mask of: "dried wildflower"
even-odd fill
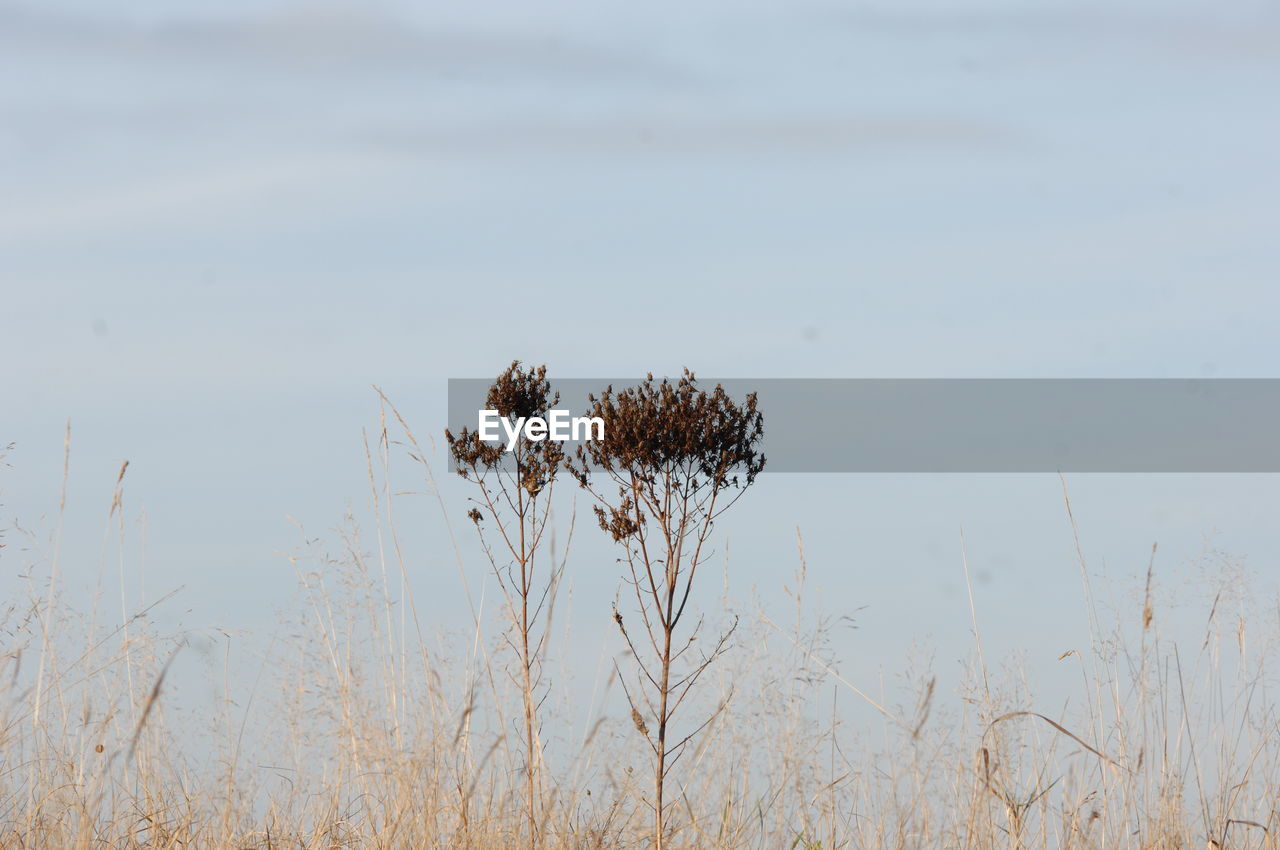
[[[598,396],[590,396],[588,415],[604,420],[604,438],[583,444],[566,466],[582,486],[596,498],[594,510],[600,528],[623,548],[629,577],[649,640],[633,643],[615,609],[615,618],[638,667],[636,686],[650,689],[656,709],[657,733],[651,737],[633,701],[632,720],[650,741],[654,756],[655,844],[661,850],[666,838],[664,787],[668,770],[705,723],[673,743],[669,733],[673,715],[703,673],[726,648],[733,626],[700,655],[690,652],[698,638],[698,626],[677,642],[676,631],[685,613],[698,567],[708,558],[707,544],[716,518],[734,502],[764,468],[765,458],[758,448],[763,436],[763,419],[754,393],[737,403],[718,384],[711,392],[699,388],[694,374],[687,369],[677,381],[656,381],[651,373],[639,386],[616,391],[611,386]],[[684,669],[672,672],[678,662]]]
[[[541,816],[541,746],[538,739],[537,707],[541,690],[542,652],[552,604],[564,565],[551,559],[541,571],[535,571],[535,559],[550,518],[550,497],[556,475],[565,460],[561,443],[550,440],[533,441],[522,433],[507,453],[502,445],[482,441],[478,433],[465,428],[460,433],[444,432],[458,475],[475,483],[478,494],[467,514],[477,528],[504,597],[512,631],[511,644],[519,657],[519,672],[523,703],[527,835],[529,848],[538,847]],[[552,393],[545,366],[526,369],[516,360],[490,385],[485,406],[514,421],[545,416],[559,402],[559,394]],[[497,536],[510,558],[498,555],[488,543],[481,521],[492,519]]]

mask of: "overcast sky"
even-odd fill
[[[48,533],[60,486],[63,423],[73,421],[72,476],[61,569],[69,594],[88,596],[98,580],[110,490],[121,461],[128,458],[129,601],[141,605],[180,585],[186,589],[158,615],[187,629],[224,625],[262,641],[296,593],[289,552],[306,532],[328,537],[347,509],[367,510],[362,428],[376,428],[378,383],[424,439],[443,427],[446,378],[492,376],[514,358],[550,365],[552,378],[676,373],[683,365],[719,377],[1278,377],[1280,170],[1280,10],[1259,2],[935,3],[896,2],[491,4],[0,3],[0,443],[18,442],[0,479],[4,521]],[[834,613],[859,612],[837,647],[852,678],[890,676],[914,640],[935,646],[937,666],[954,671],[971,638],[959,549],[964,528],[988,654],[1019,650],[1043,667],[1087,638],[1080,574],[1056,476],[766,476],[723,525],[735,592],[778,599],[795,565],[795,526],[806,537],[810,575]],[[1090,569],[1115,578],[1117,605],[1159,541],[1158,573],[1171,593],[1228,552],[1258,574],[1259,599],[1275,598],[1275,476],[1079,476],[1069,480]],[[400,514],[414,529],[414,576],[435,625],[465,629],[458,576],[436,502],[422,499]],[[612,554],[581,528],[573,575],[584,611],[613,594]],[[13,530],[0,564],[8,593],[32,554]],[[456,523],[466,506],[452,481],[443,495]],[[471,546],[464,566],[479,587],[486,568]],[[577,629],[605,628],[583,613]]]

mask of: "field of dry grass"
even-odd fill
[[[260,672],[251,700],[177,711],[166,692],[168,666],[185,637],[157,633],[145,609],[126,618],[73,610],[59,596],[57,530],[19,546],[11,531],[4,557],[30,575],[27,598],[7,601],[0,622],[0,847],[50,850],[104,848],[231,850],[373,848],[650,847],[651,814],[643,737],[618,699],[600,699],[601,714],[585,729],[558,723],[572,697],[550,690],[543,707],[540,823],[534,838],[527,833],[519,695],[497,621],[479,623],[475,632],[440,639],[401,593],[400,571],[411,563],[393,542],[394,521],[375,459],[369,471],[379,539],[363,539],[353,525],[332,549],[346,554],[297,558],[301,591],[294,636]],[[757,609],[723,611],[708,603],[707,616],[739,616],[733,648],[709,674],[698,698],[713,720],[678,767],[668,846],[696,848],[1137,848],[1273,848],[1280,823],[1280,728],[1267,692],[1269,654],[1275,647],[1274,612],[1246,612],[1228,575],[1220,595],[1204,600],[1203,633],[1192,643],[1167,639],[1149,586],[1113,624],[1094,619],[1092,642],[1058,661],[1079,669],[1078,687],[1070,712],[1039,714],[1035,673],[983,656],[980,640],[951,654],[972,660],[963,687],[942,689],[928,671],[908,679],[913,699],[886,704],[843,678],[830,648],[831,624],[805,597],[803,543],[798,544],[793,617],[782,623]],[[850,701],[880,714],[882,732],[872,741],[840,721]]]

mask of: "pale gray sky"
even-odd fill
[[[282,556],[302,539],[287,516],[319,535],[367,503],[360,429],[375,427],[377,382],[425,436],[443,425],[445,378],[493,375],[514,358],[546,363],[563,378],[696,371],[732,377],[1278,376],[1279,146],[1280,10],[1258,2],[886,2],[424,4],[0,3],[0,442],[18,441],[1,481],[4,521],[47,530],[59,487],[63,422],[76,429],[62,571],[73,596],[93,592],[112,480],[126,457],[129,522],[146,512],[146,549],[129,555],[130,599],[151,600],[179,584],[188,588],[160,616],[184,627],[234,626],[265,637],[296,592],[293,569]],[[811,580],[835,612],[865,608],[837,646],[852,677],[871,680],[894,669],[914,638],[935,644],[939,669],[952,671],[969,646],[958,533],[964,526],[989,653],[1020,649],[1044,663],[1084,639],[1079,570],[1054,476],[766,477],[725,523],[736,591],[775,597],[794,567],[794,526],[807,537]],[[1205,545],[1240,554],[1257,573],[1275,575],[1274,476],[1080,477],[1070,482],[1092,569],[1122,578],[1143,572],[1153,540],[1170,589],[1194,578]],[[456,572],[433,501],[408,510],[416,580],[436,625],[462,628]],[[581,612],[613,594],[612,555],[587,530],[573,564]],[[8,590],[26,556],[13,531],[1,564]],[[466,567],[479,583],[485,568],[468,542]],[[452,482],[444,495],[457,520],[465,508]]]

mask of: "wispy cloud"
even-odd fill
[[[1026,138],[1010,125],[958,116],[828,115],[751,119],[726,116],[698,118],[661,116],[629,118],[625,120],[569,123],[551,121],[490,123],[364,131],[358,137],[361,142],[378,148],[409,153],[461,152],[490,153],[499,152],[637,154],[702,154],[743,152],[826,153],[881,147],[988,149],[1005,149],[1025,143]]]
[[[1012,5],[1004,8],[951,5],[939,8],[894,4],[833,7],[812,13],[810,21],[822,26],[838,25],[863,33],[880,33],[919,37],[940,36],[978,37],[1004,36],[1034,40],[1038,42],[1068,40],[1092,47],[1116,43],[1143,50],[1156,49],[1178,58],[1199,57],[1224,59],[1280,59],[1280,15],[1272,4],[1250,6],[1246,3],[1230,9],[1212,5],[1191,6],[1172,4],[1149,5],[1117,4],[1090,6],[1049,4]]]
[[[79,186],[72,192],[38,194],[17,198],[0,209],[0,240],[24,241],[66,237],[82,233],[109,234],[164,222],[180,221],[189,229],[233,215],[261,215],[264,203],[304,208],[300,194],[319,186],[324,191],[340,194],[363,179],[386,171],[386,163],[351,154],[265,154],[244,162],[231,162],[216,167],[152,173],[133,180],[94,186]]]
[[[326,69],[348,73],[404,72],[410,70],[439,74],[444,78],[475,76],[572,78],[579,81],[597,80],[614,85],[631,78],[650,84],[682,80],[685,72],[662,60],[612,45],[606,51],[559,34],[492,26],[422,25],[377,8],[361,4],[329,4],[297,6],[278,13],[233,19],[188,19],[145,25],[116,16],[67,15],[23,4],[4,4],[0,6],[0,44],[29,51],[73,51],[82,58],[88,55],[130,63],[232,63],[313,72]]]

